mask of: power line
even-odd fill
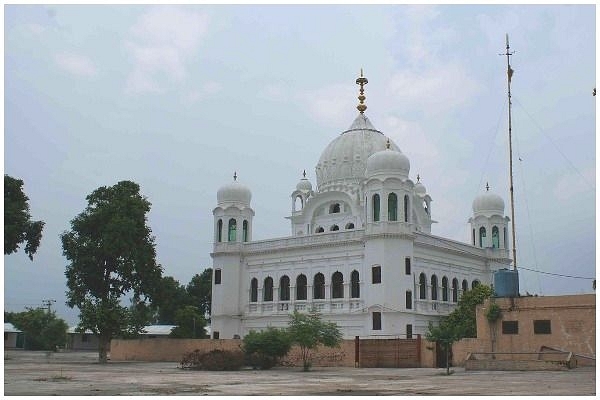
[[[549,275],[562,277],[578,279],[595,280],[596,278],[585,277],[568,275],[554,273],[536,270],[520,266],[519,269],[522,269],[527,270],[533,272]]]

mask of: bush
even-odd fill
[[[270,327],[265,330],[260,332],[252,331],[244,337],[242,349],[246,355],[246,363],[254,368],[267,369],[274,367],[278,363],[280,358],[284,357],[289,351],[291,347],[291,338],[286,330]]]
[[[219,350],[217,349],[206,353],[196,350],[184,354],[180,364],[183,369],[218,371],[230,371],[239,370],[244,364],[244,354],[240,351]]]

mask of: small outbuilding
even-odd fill
[[[20,330],[16,328],[13,324],[9,323],[4,323],[4,349],[15,349],[24,347],[24,333]]]

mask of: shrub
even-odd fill
[[[260,332],[252,331],[244,337],[242,348],[246,356],[246,363],[254,368],[267,369],[274,367],[278,363],[280,358],[284,357],[289,351],[291,347],[291,339],[286,330],[270,327],[265,330]]]
[[[183,369],[218,371],[230,371],[239,370],[244,364],[244,354],[238,350],[234,351],[217,349],[206,353],[196,350],[184,354],[180,364]]]

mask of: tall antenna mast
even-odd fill
[[[511,97],[511,79],[514,72],[510,64],[510,56],[514,54],[514,52],[510,53],[509,38],[507,33],[506,35],[506,53],[500,55],[506,55],[507,59],[507,70],[508,92],[508,122],[509,144],[509,154],[510,176],[510,192],[511,214],[512,236],[512,247],[514,267],[513,268],[516,272],[517,268],[516,236],[515,229],[514,193],[513,178],[513,164],[512,141],[512,119],[511,110],[512,106]]]

